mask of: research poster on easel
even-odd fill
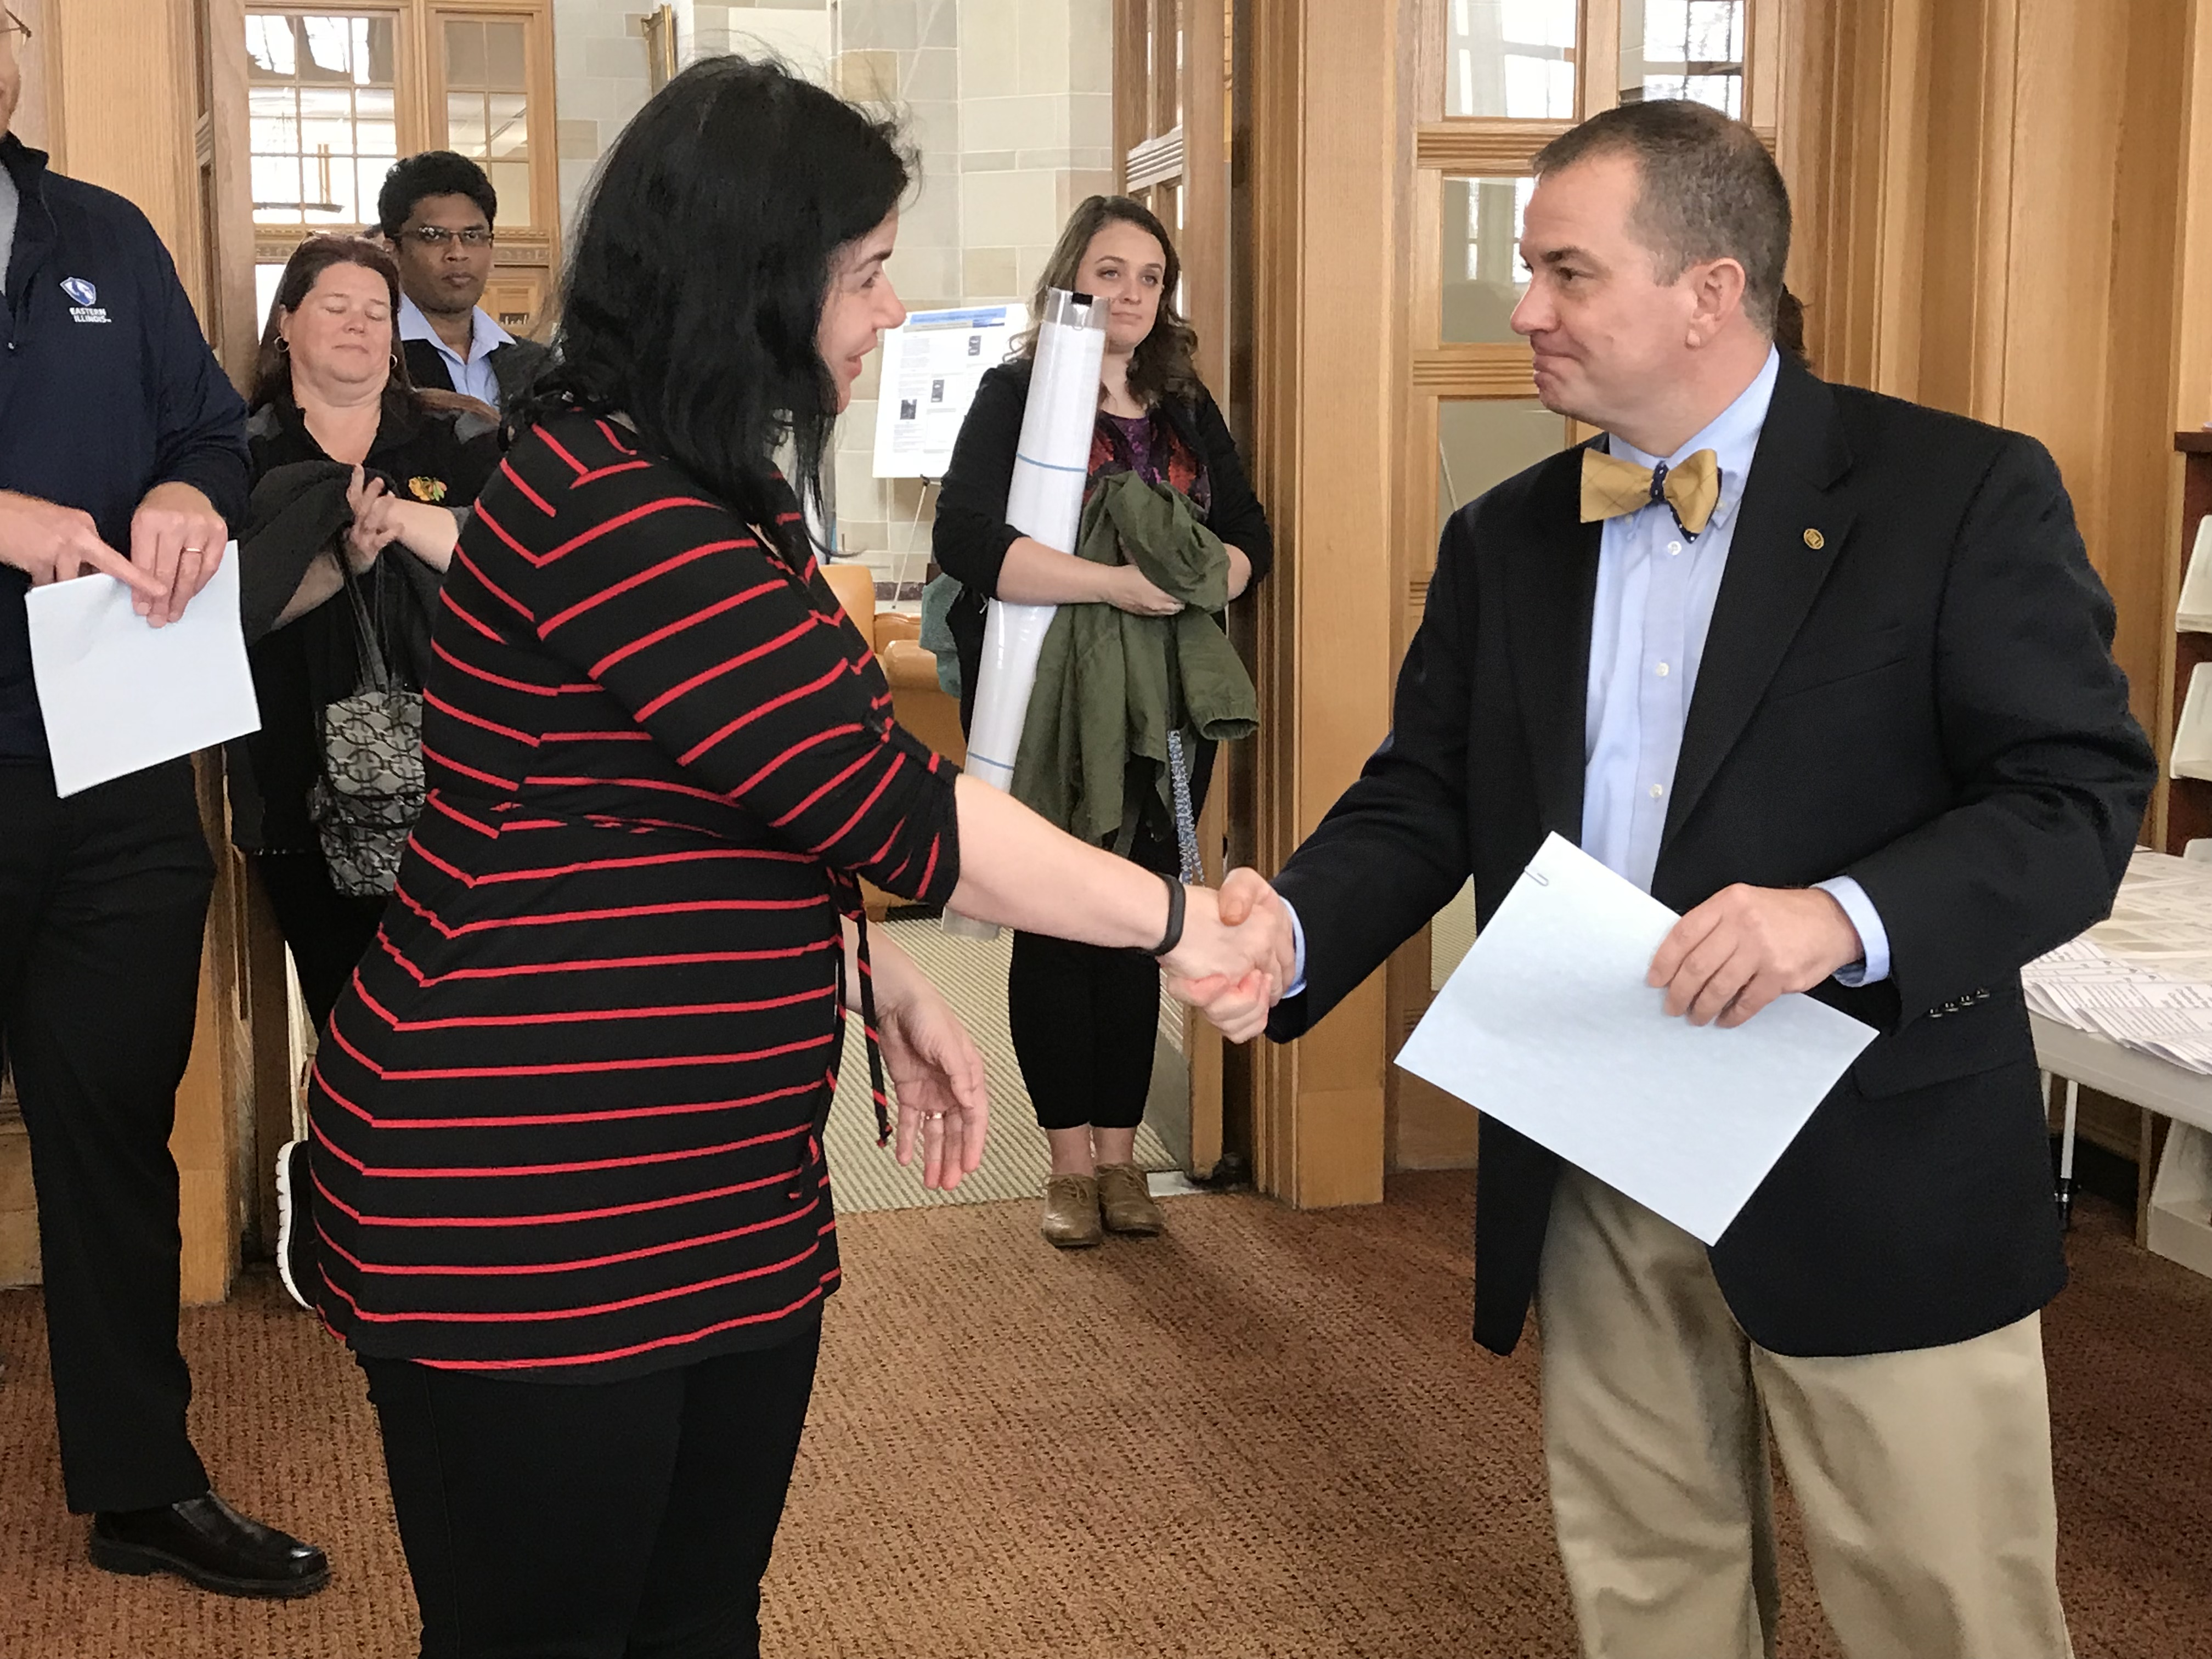
[[[1007,303],[911,313],[903,326],[884,333],[872,469],[878,477],[943,477],[959,431],[983,373],[1004,361],[1028,320],[1024,305]]]

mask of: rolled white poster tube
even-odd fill
[[[1053,289],[1039,316],[1033,368],[1008,499],[1006,522],[1024,535],[1073,557],[1081,514],[1099,395],[1108,307],[1086,295]],[[1010,787],[1043,641],[1057,606],[990,602],[967,749],[966,772],[1002,790]],[[947,909],[943,917],[946,931],[960,937],[990,939],[999,930]]]

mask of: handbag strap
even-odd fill
[[[370,613],[362,586],[341,544],[334,552],[355,623],[360,660],[374,690],[380,695],[388,695],[392,688],[391,676],[377,635],[379,629]]]

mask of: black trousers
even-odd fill
[[[185,1431],[191,1381],[177,1341],[179,1281],[179,1176],[167,1146],[196,1018],[200,952],[214,868],[201,830],[190,763],[180,760],[58,800],[46,765],[0,764],[0,1037],[12,1066],[33,1157],[49,1343],[67,1504],[76,1512],[161,1506],[205,1492],[210,1483]]]
[[[338,893],[331,883],[327,866],[319,852],[256,854],[252,862],[292,957],[305,1006],[316,1031],[320,1032],[362,957],[374,942],[386,902],[384,898],[356,897]]]
[[[815,1320],[785,1343],[603,1384],[545,1383],[362,1357],[380,1424],[398,1522],[423,1624],[422,1659],[758,1659],[760,1588],[783,1508],[812,1384],[821,1327]]]
[[[1140,950],[1111,949],[1017,931],[1008,974],[1008,1013],[1011,1038],[1041,1127],[1050,1130],[1085,1127],[1133,1128],[1142,1122],[1152,1075],[1159,1019],[1160,972],[1156,960]]]

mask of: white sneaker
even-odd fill
[[[278,1205],[277,1269],[285,1291],[298,1305],[311,1313],[319,1310],[313,1293],[321,1287],[322,1279],[315,1249],[317,1235],[313,1212],[313,1193],[309,1143],[302,1139],[287,1142],[280,1151],[275,1168]]]

